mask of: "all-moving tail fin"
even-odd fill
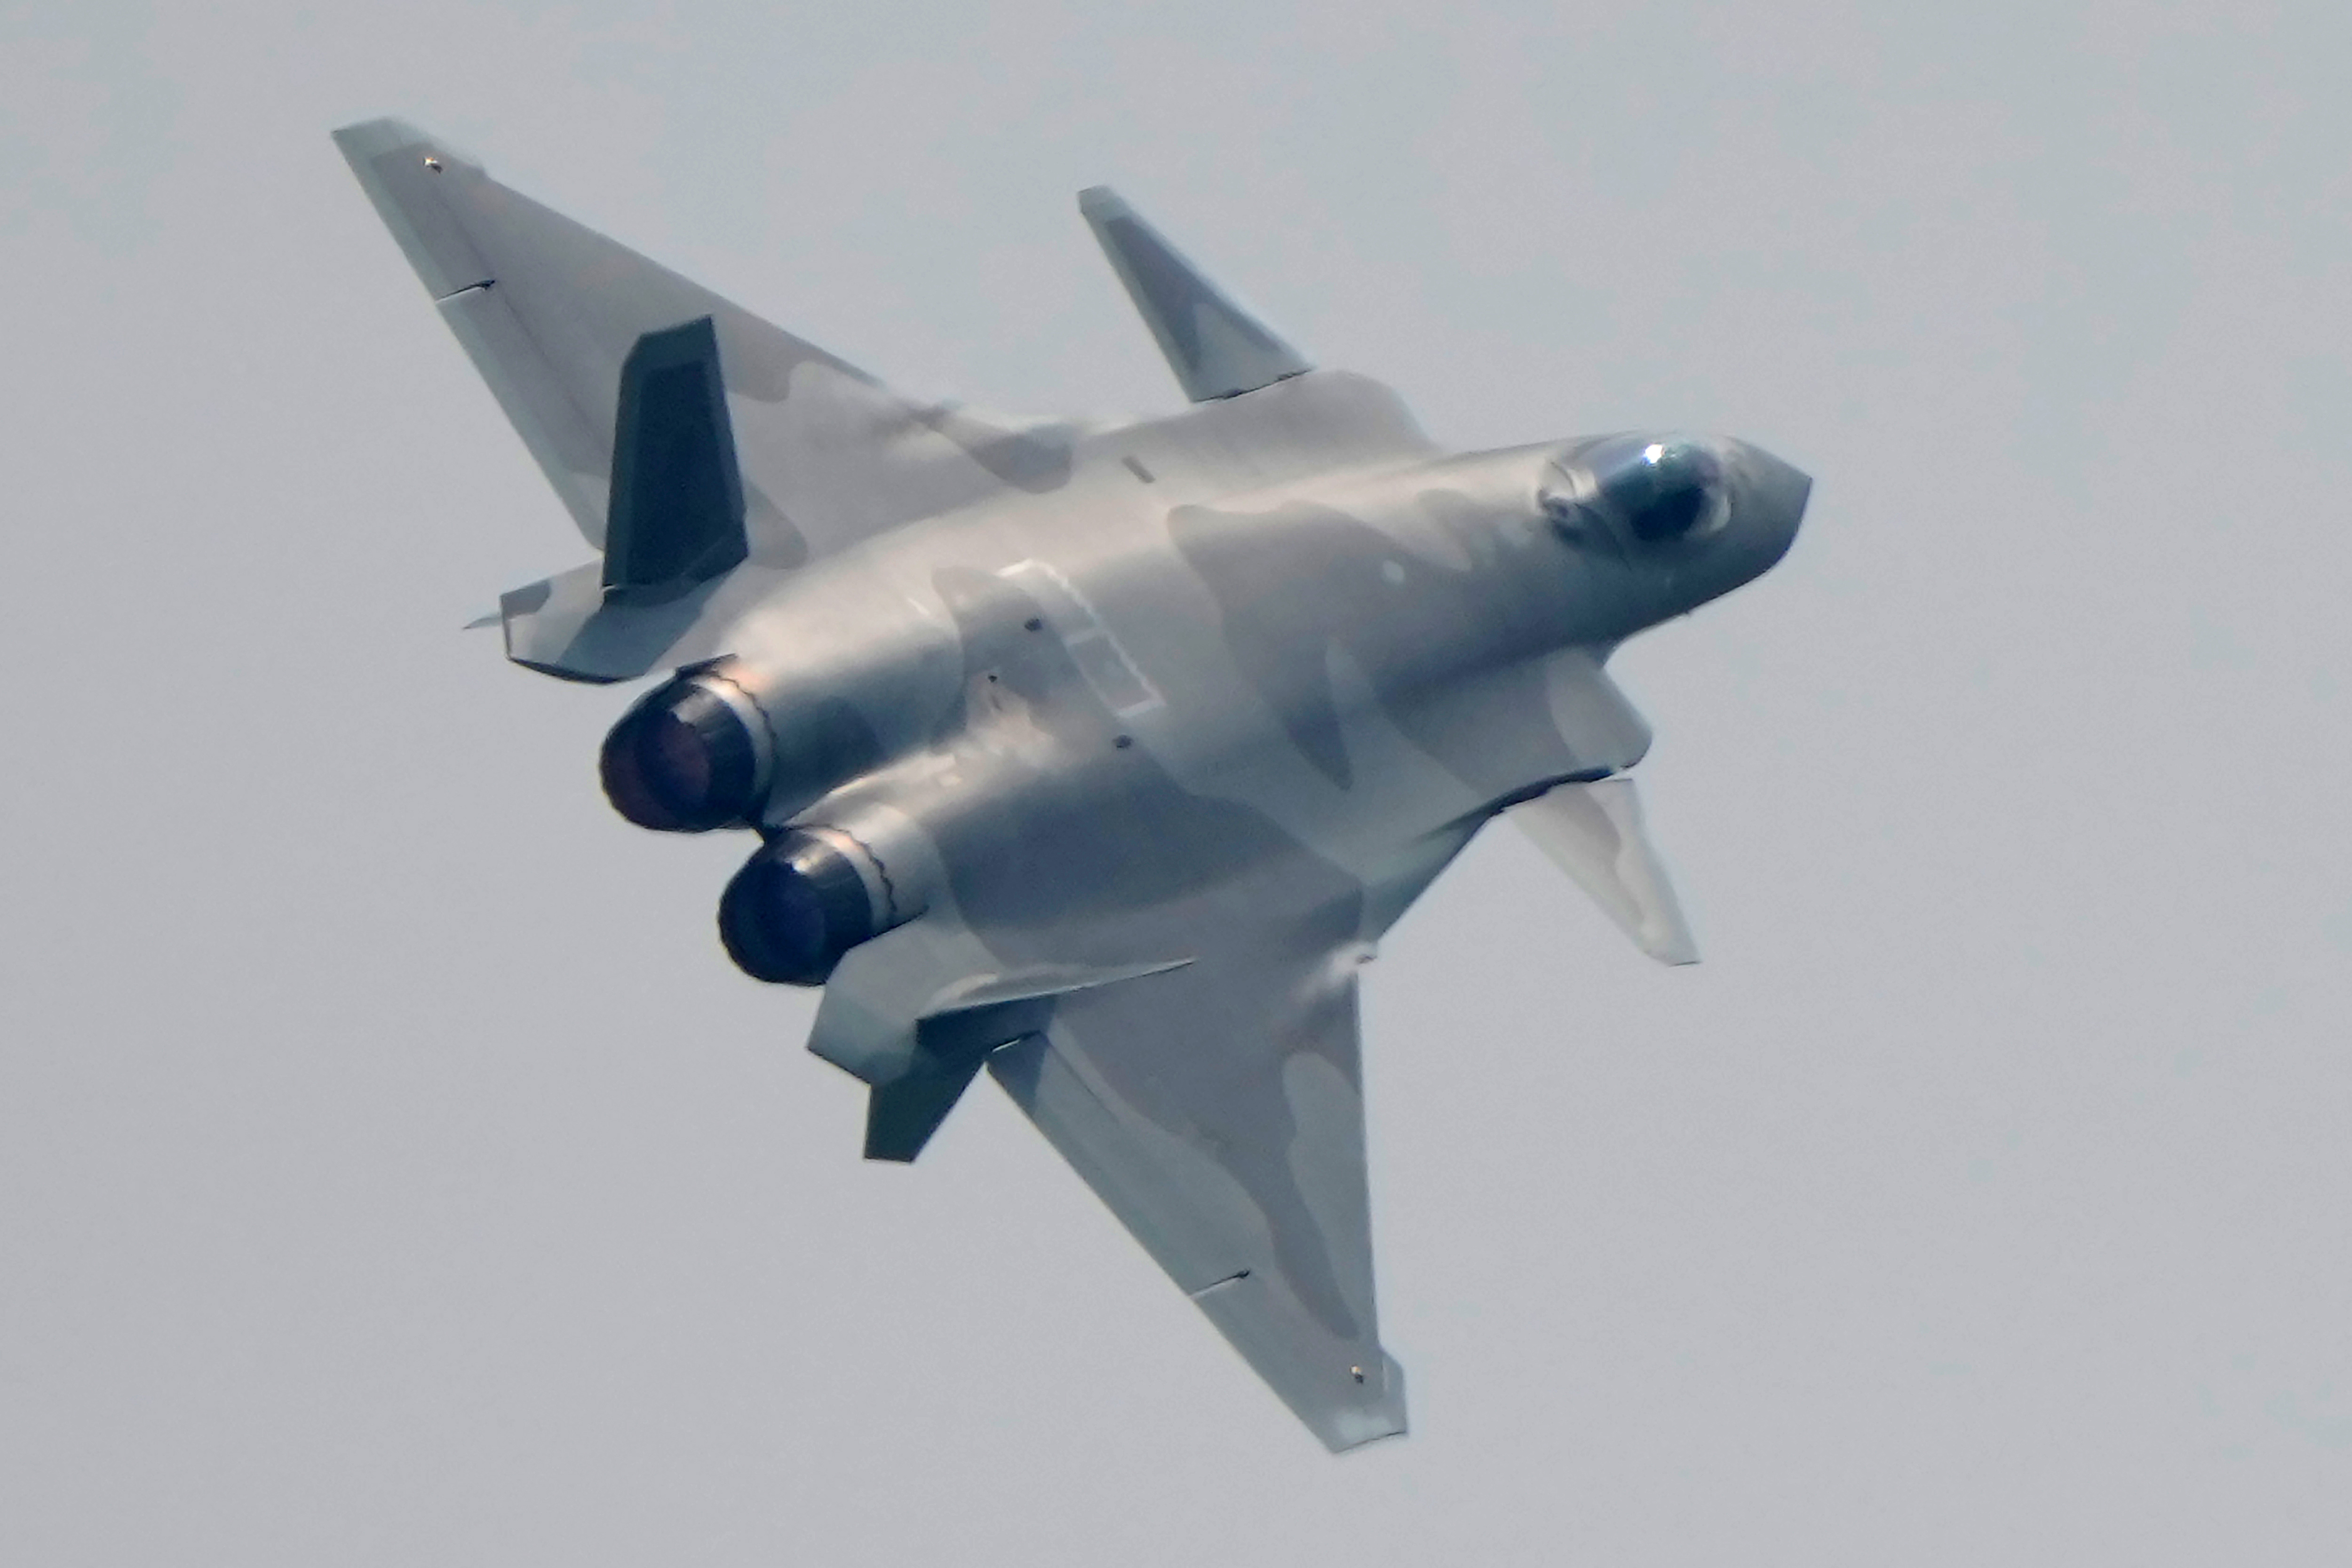
[[[1108,187],[1092,187],[1079,194],[1079,207],[1189,399],[1196,403],[1242,395],[1312,369],[1306,358],[1212,283],[1152,226]]]

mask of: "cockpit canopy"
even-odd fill
[[[1728,518],[1731,500],[1721,458],[1705,443],[1692,437],[1611,437],[1555,466],[1555,484],[1543,494],[1544,508],[1566,531],[1581,531],[1594,511],[1636,546],[1664,546],[1707,536],[1722,529]]]

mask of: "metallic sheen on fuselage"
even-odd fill
[[[1604,670],[1619,642],[1752,580],[1789,549],[1807,500],[1805,477],[1750,445],[1681,432],[1627,433],[1463,455],[1438,450],[1387,387],[1308,361],[1225,295],[1117,195],[1091,190],[1080,205],[1192,406],[1140,422],[1013,421],[914,399],[493,182],[471,161],[396,121],[337,132],[355,172],[600,558],[504,596],[500,616],[511,658],[563,679],[610,682],[675,669],[617,723],[600,762],[606,794],[630,821],[664,831],[752,830],[759,845],[720,900],[725,947],[760,979],[826,985],[810,1048],[871,1085],[867,1154],[910,1160],[984,1067],[1301,1418],[1335,1449],[1403,1430],[1402,1375],[1377,1339],[1354,987],[1373,944],[1486,820],[1513,815],[1652,956],[1679,963],[1696,955],[1626,778],[1650,732]]]

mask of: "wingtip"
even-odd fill
[[[354,157],[373,156],[429,140],[422,130],[409,121],[396,117],[377,117],[336,127],[331,133],[333,140],[347,154]]]
[[[1394,1358],[1382,1350],[1377,1373],[1378,1384],[1365,1391],[1368,1396],[1360,1404],[1339,1407],[1308,1422],[1329,1453],[1339,1456],[1379,1442],[1409,1435],[1404,1371]]]
[[[416,149],[447,163],[478,169],[479,159],[411,121],[392,115],[348,123],[331,132],[331,139],[356,170],[388,154]]]
[[[1651,959],[1667,967],[1685,967],[1698,964],[1702,957],[1693,932],[1670,886],[1662,884],[1662,897],[1673,902],[1651,909],[1642,917],[1640,930],[1635,934],[1637,945]],[[1648,846],[1648,853],[1654,858],[1656,852],[1654,846]]]
[[[1091,220],[1130,211],[1128,205],[1111,186],[1099,184],[1084,188],[1077,195],[1077,205],[1082,215]]]
[[[1409,1428],[1401,1416],[1396,1424],[1368,1435],[1353,1436],[1339,1442],[1327,1442],[1327,1450],[1335,1457],[1361,1451],[1372,1446],[1402,1438],[1410,1435]]]

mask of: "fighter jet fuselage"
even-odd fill
[[[918,838],[961,847],[955,859],[1032,868],[1051,847],[1007,843],[1002,829],[1054,803],[1042,835],[1076,837],[1087,814],[1120,809],[1150,775],[1248,779],[1258,758],[1322,760],[1324,776],[1293,767],[1299,810],[1325,825],[1369,810],[1373,837],[1383,832],[1378,792],[1359,791],[1338,736],[1383,714],[1454,771],[1486,811],[1620,764],[1570,752],[1489,765],[1477,739],[1448,746],[1442,725],[1470,686],[1491,706],[1519,688],[1538,724],[1543,658],[1570,648],[1605,647],[1727,591],[1772,564],[1790,540],[1805,482],[1770,458],[1733,442],[1628,435],[1465,455],[1433,455],[1383,389],[1339,373],[1310,373],[1253,394],[1265,407],[1212,406],[1085,437],[1067,482],[1015,508],[986,502],[897,531],[781,579],[729,640],[735,651],[654,691],[616,727],[603,756],[606,792],[628,819],[657,830],[759,827],[773,837],[723,900],[722,933],[738,963],[761,980],[821,984],[852,947],[924,911],[941,893],[930,855],[923,876],[894,875],[873,846]],[[1309,429],[1319,416],[1358,429],[1373,402],[1391,403],[1391,448],[1287,479],[1252,484],[1253,437],[1268,417]],[[1645,538],[1592,475],[1671,444],[1699,451],[1709,464],[1686,527]],[[1135,894],[1117,859],[1092,881],[1074,866],[1054,876],[1057,907],[1066,919]],[[872,909],[868,886],[888,879],[884,907]]]
[[[1105,190],[1080,205],[1193,407],[1156,420],[1009,420],[914,399],[489,180],[476,164],[395,121],[338,132],[354,170],[599,558],[504,596],[499,617],[511,659],[563,679],[607,682],[671,672],[613,726],[599,760],[604,793],[625,819],[664,832],[746,831],[748,861],[718,897],[720,942],[758,980],[824,987],[810,1049],[871,1085],[866,1153],[911,1161],[982,1069],[998,1081],[1299,1416],[1335,1449],[1403,1430],[1402,1375],[1376,1338],[1356,1017],[1356,973],[1383,933],[1485,822],[1510,815],[1654,958],[1684,963],[1696,955],[1622,773],[1645,754],[1651,732],[1604,668],[1621,641],[1752,580],[1789,549],[1808,496],[1803,475],[1741,441],[1670,432],[1622,434],[1458,455],[1438,449],[1390,390],[1359,374],[1315,369]]]

